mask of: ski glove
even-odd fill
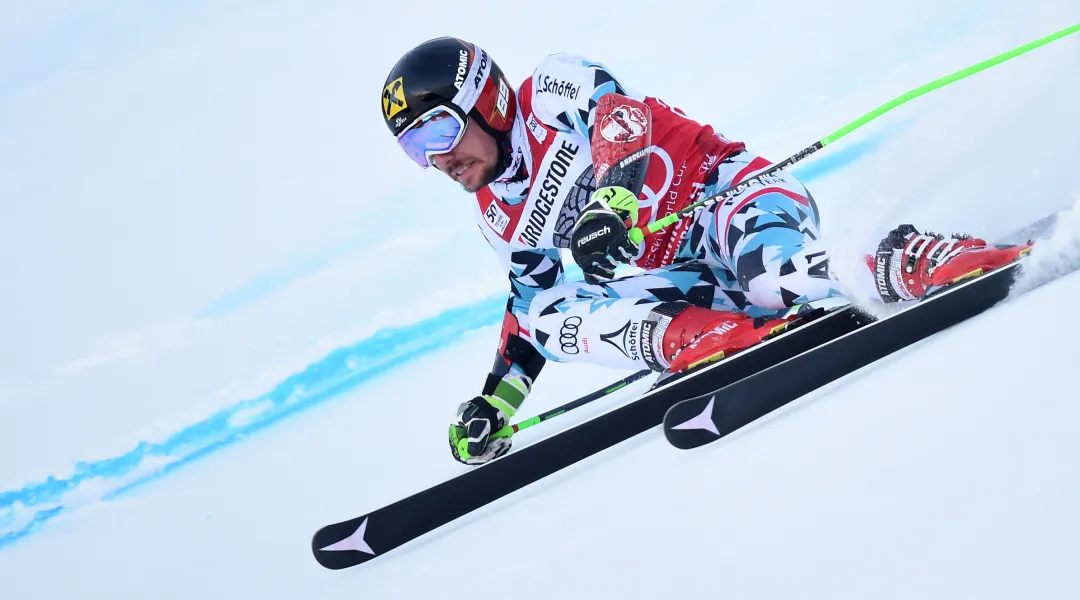
[[[492,394],[478,396],[460,405],[457,411],[455,420],[449,427],[449,441],[452,455],[460,462],[473,465],[486,463],[507,453],[511,446],[511,437],[491,437],[508,424],[508,419],[514,415],[528,394],[531,382],[526,377],[506,376],[496,387]]]
[[[482,464],[498,458],[510,450],[511,437],[490,438],[490,436],[506,425],[506,420],[497,409],[492,407],[486,396],[478,396],[459,406],[455,422],[449,428],[449,439],[451,451],[454,458],[460,462],[472,465]]]
[[[619,186],[607,186],[596,190],[575,224],[571,236],[571,252],[574,260],[583,271],[586,283],[595,284],[613,279],[617,263],[630,263],[638,251],[638,246],[630,240],[628,230],[637,222],[638,210],[637,198],[631,191]]]

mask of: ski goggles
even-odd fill
[[[397,136],[398,143],[413,160],[423,168],[429,168],[433,156],[451,151],[461,142],[469,120],[451,106],[439,105],[425,112]]]

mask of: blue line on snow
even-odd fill
[[[65,495],[91,479],[117,479],[117,486],[103,497],[108,499],[161,476],[180,466],[228,445],[300,411],[311,407],[365,382],[392,367],[402,365],[459,338],[465,332],[500,323],[505,297],[501,294],[468,305],[452,309],[414,325],[382,330],[352,346],[337,349],[321,360],[278,384],[267,394],[241,402],[181,430],[161,443],[140,442],[134,449],[118,457],[76,464],[73,474],[66,478],[49,477],[44,482],[30,484],[18,490],[0,493],[0,549],[34,532],[42,523],[63,513]],[[30,515],[16,526],[20,511],[33,511]]]
[[[116,480],[114,486],[101,496],[109,500],[295,414],[358,386],[394,367],[405,364],[457,339],[464,333],[483,327],[497,325],[501,320],[506,296],[499,294],[443,313],[413,325],[381,330],[353,345],[339,348],[301,372],[287,378],[264,395],[238,403],[184,428],[162,442],[141,442],[133,449],[117,457],[77,463],[68,478],[49,477],[43,482],[29,484],[18,490],[0,492],[0,548],[6,547],[38,530],[43,523],[74,508],[64,504],[68,494],[90,480]],[[840,148],[821,160],[801,168],[798,175],[807,182],[848,165],[877,147],[884,136],[883,132]],[[566,275],[580,279],[580,271],[571,266]]]

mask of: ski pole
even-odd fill
[[[652,373],[648,368],[634,373],[617,381],[602,389],[550,410],[512,425],[507,425],[490,436],[494,438],[511,437],[516,433],[594,401],[607,396]]]
[[[792,165],[897,107],[927,93],[996,65],[1080,30],[1080,24],[1077,24],[938,79],[908,92],[882,105],[814,143],[781,162],[776,164],[728,189],[701,200],[663,218],[650,223],[643,228],[635,227],[629,231],[629,237],[636,244],[641,244],[646,235],[654,233],[672,225],[700,210],[727,200],[745,190],[765,176]]]

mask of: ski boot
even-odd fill
[[[879,245],[876,256],[867,257],[868,264],[874,273],[876,287],[884,302],[889,303],[921,299],[934,290],[1001,267],[1013,262],[1031,251],[1032,243],[1013,245],[990,245],[984,240],[967,235],[958,234],[948,237],[930,232],[921,233],[909,224],[904,224],[891,231]]]
[[[706,309],[683,302],[674,302],[657,307],[653,312],[657,319],[652,342],[659,366],[668,373],[676,373],[719,360],[752,346],[787,329],[793,323],[801,318],[797,311],[791,311],[772,318],[754,318],[742,313]]]

